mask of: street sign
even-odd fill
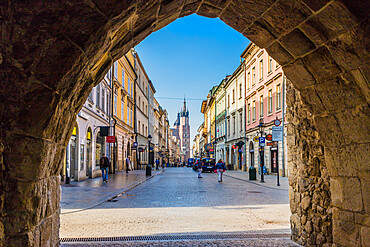
[[[274,126],[272,128],[272,141],[282,141],[283,139],[283,127],[281,126],[278,127]]]
[[[144,152],[144,149],[140,147],[138,149],[139,152]]]
[[[279,119],[275,119],[277,120],[274,120],[274,125],[277,126],[275,127],[280,126],[281,122]]]
[[[133,144],[133,148],[134,146],[136,148],[138,145],[137,141],[136,143],[135,141]]]
[[[115,143],[115,136],[106,136],[106,142],[109,143]]]
[[[265,146],[265,137],[259,137],[259,146],[262,146],[260,147]]]
[[[253,139],[254,142],[259,142],[259,137],[257,136],[256,135]]]
[[[272,141],[272,135],[270,134],[266,136],[266,140],[271,141]]]

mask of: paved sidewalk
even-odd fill
[[[257,185],[265,188],[283,190],[289,190],[289,186],[288,177],[279,177],[280,182],[280,186],[277,186],[277,176],[275,175],[264,175],[264,181],[266,182],[262,183],[260,182],[261,178],[261,177],[257,172],[256,179],[258,180],[249,180],[249,174],[248,172],[236,171],[229,170],[224,173],[224,176],[229,177],[231,177],[239,180]]]
[[[128,173],[124,172],[120,172],[115,174],[109,174],[108,182],[104,183],[101,177],[96,178],[78,182],[72,182],[68,185],[62,185],[61,214],[74,212],[93,207],[116,196],[142,182],[149,178],[145,174],[146,170],[135,170]],[[163,171],[161,170],[152,170],[152,177]]]

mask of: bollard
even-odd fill
[[[256,169],[254,167],[250,167],[249,170],[249,180],[256,180]]]
[[[146,176],[151,176],[151,166],[149,163],[146,167]]]

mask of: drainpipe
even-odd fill
[[[282,176],[285,177],[285,146],[284,148],[285,143],[284,142],[285,136],[284,131],[285,133],[285,89],[286,77],[284,74],[283,78],[282,93],[283,98],[282,101],[283,101],[282,106],[282,128],[283,132],[282,145]]]
[[[216,160],[217,148],[216,150],[217,140],[217,102],[216,97],[214,97],[215,105],[215,134],[214,153],[215,162],[217,162]]]
[[[246,171],[248,171],[247,160],[247,139],[246,135],[247,129],[247,112],[246,91],[246,82],[247,84],[246,78],[247,74],[246,73],[246,65],[245,62],[243,67],[245,76],[244,77],[244,92],[245,90],[244,97],[244,144],[244,157],[245,167]]]
[[[135,76],[134,85],[134,96],[133,94],[134,100],[134,128],[135,138],[135,142],[138,143],[137,123],[137,110],[136,93],[136,89],[137,79],[138,77],[136,73],[137,66],[136,57],[136,53],[137,52],[133,51],[134,61],[134,69],[136,77]],[[138,150],[138,146],[137,144],[136,151],[136,155],[137,169],[139,166],[139,157]]]
[[[114,63],[112,59],[111,61],[111,79],[110,77],[111,85],[111,104],[110,121],[110,125],[113,123],[114,119],[114,74]],[[115,174],[115,143],[111,149],[111,144],[109,144],[110,150],[112,150],[112,151],[113,171],[111,173]],[[115,135],[115,123],[113,126],[113,129],[111,133],[114,137]]]

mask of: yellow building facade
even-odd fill
[[[133,162],[134,155],[132,155],[131,148],[134,141],[134,114],[135,100],[134,102],[135,94],[134,88],[135,84],[136,76],[134,69],[133,58],[131,51],[130,51],[113,64],[113,70],[114,91],[113,102],[113,116],[115,128],[116,144],[115,154],[116,156],[116,171],[121,171],[126,170],[126,163],[125,161],[128,155]]]

